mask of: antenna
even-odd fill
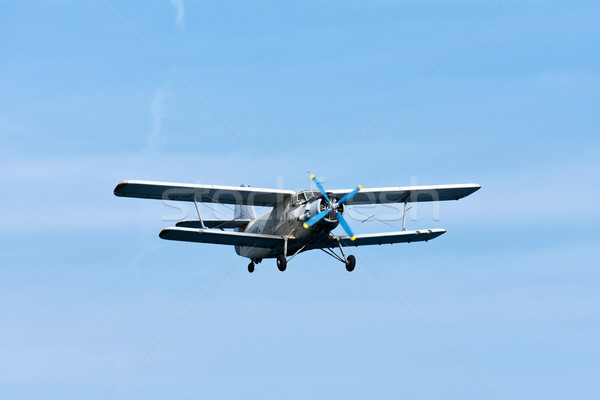
[[[312,179],[310,179],[311,173],[310,171],[306,171],[309,175],[310,186],[311,196],[312,196],[313,187],[312,186]]]

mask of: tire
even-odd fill
[[[347,258],[346,263],[346,268],[348,272],[352,272],[355,269],[356,261],[355,257],[353,255],[349,255]]]
[[[255,266],[253,262],[251,262],[248,266],[248,271],[249,273],[253,273],[255,268]]]
[[[283,272],[284,271],[286,270],[287,262],[286,257],[282,254],[281,254],[277,256],[277,266],[279,270]]]

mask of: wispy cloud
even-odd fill
[[[183,1],[184,0],[171,0],[171,4],[172,4],[176,12],[176,24],[180,29],[184,29],[185,27],[185,19],[184,21],[185,13],[185,7]]]
[[[152,118],[151,122],[152,128],[150,133],[146,140],[146,145],[145,149],[151,152],[156,152],[162,150],[166,144],[167,138],[161,134],[163,120],[166,116],[166,107],[164,102],[165,94],[164,89],[159,89],[155,94],[150,104],[150,110]]]

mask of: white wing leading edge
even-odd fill
[[[292,196],[296,192],[289,190],[265,189],[259,188],[194,184],[130,180],[119,183],[114,190],[115,196],[165,200],[208,202],[226,204],[233,204],[263,206],[270,207]]]
[[[428,241],[437,238],[447,231],[443,229],[424,229],[420,230],[416,230],[382,233],[355,235],[355,240],[351,240],[350,236],[344,236],[339,238],[341,245],[345,247],[356,246],[376,245],[402,243],[406,243]],[[334,248],[338,246],[338,242],[335,238],[330,236],[326,240],[316,243],[310,248]]]
[[[226,245],[259,247],[264,248],[283,248],[284,244],[284,240],[281,236],[262,234],[238,232],[232,232],[207,229],[198,229],[178,227],[164,228],[160,233],[160,238],[168,240],[183,241],[203,243],[221,244]]]
[[[356,195],[346,202],[347,205],[382,204],[391,203],[444,201],[449,200],[457,200],[467,196],[482,188],[477,184],[453,184],[451,185],[409,186],[403,187],[369,188],[361,189]],[[342,189],[329,191],[335,198],[339,199],[354,190],[352,189]]]

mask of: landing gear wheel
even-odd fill
[[[277,266],[279,270],[283,272],[284,271],[286,270],[287,261],[285,256],[282,254],[281,254],[277,256]]]
[[[249,263],[248,267],[248,271],[249,273],[253,273],[255,268],[255,266],[254,262],[250,262],[252,263]]]
[[[349,255],[346,260],[346,268],[348,272],[352,272],[353,271],[355,267],[356,261],[355,257],[353,255]]]

